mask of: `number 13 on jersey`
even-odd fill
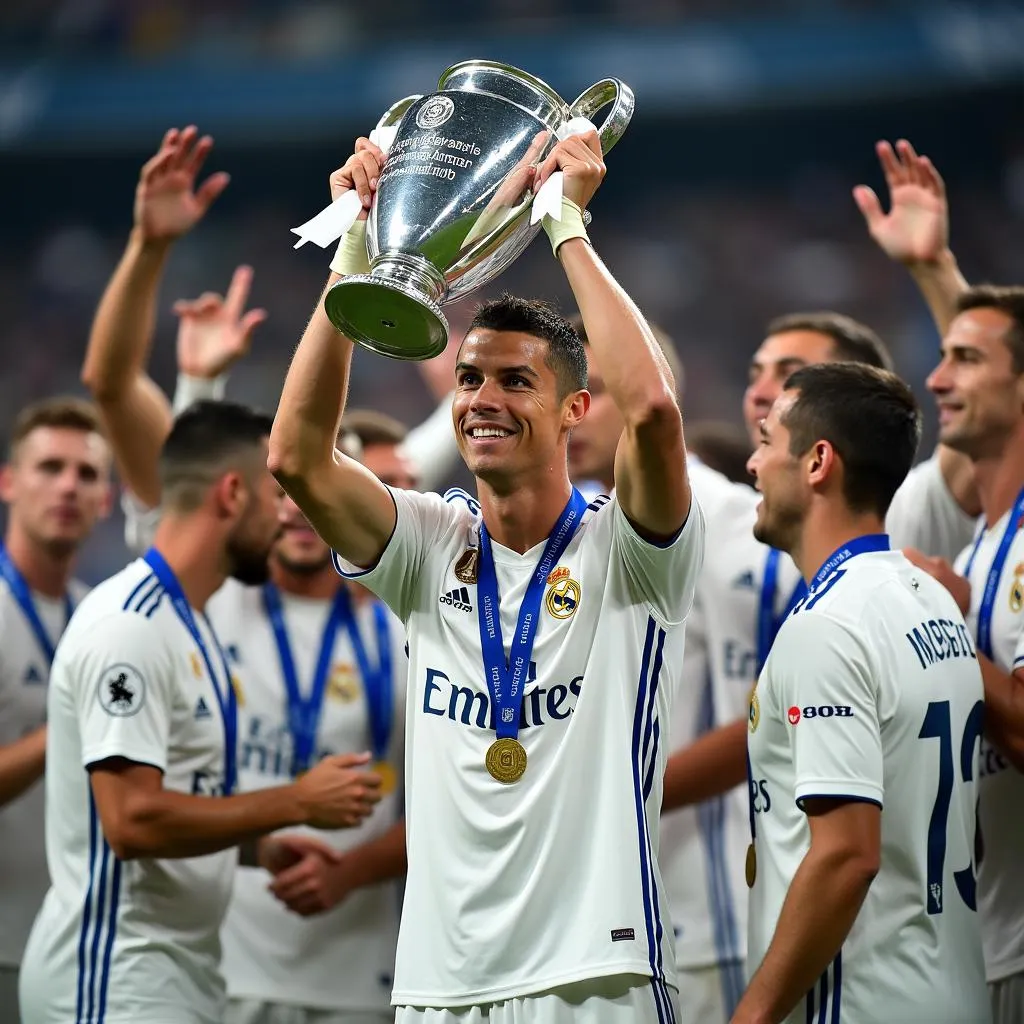
[[[939,765],[937,790],[928,828],[927,869],[927,912],[931,915],[943,913],[943,885],[948,836],[948,821],[957,767],[963,783],[974,781],[977,758],[977,746],[981,738],[984,706],[980,700],[975,703],[965,722],[959,745],[958,766],[954,758],[950,700],[930,702],[918,736],[923,740],[937,739],[939,743]],[[965,868],[954,871],[954,879],[959,896],[970,910],[976,910],[976,887],[975,866],[972,861]]]

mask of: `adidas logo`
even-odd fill
[[[756,587],[753,570],[748,570],[741,573],[733,580],[732,585],[733,589],[753,589]]]
[[[30,665],[26,671],[23,680],[24,684],[35,685],[41,684],[45,681],[43,675],[35,665]]]
[[[194,717],[197,720],[203,719],[211,717],[211,712],[204,698],[200,697],[196,705]]]
[[[452,590],[440,596],[439,603],[448,605],[458,610],[469,612],[473,610],[469,595],[467,588],[463,586]]]

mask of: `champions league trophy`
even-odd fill
[[[538,217],[529,216],[534,199],[529,169],[542,163],[574,118],[589,118],[610,103],[612,107],[598,133],[605,155],[623,135],[632,115],[635,100],[629,87],[615,79],[600,80],[569,105],[542,80],[510,66],[481,59],[458,63],[441,74],[435,94],[403,98],[385,114],[377,128],[397,127],[367,220],[366,241],[371,273],[346,277],[331,288],[325,298],[325,311],[336,328],[355,342],[375,352],[397,359],[420,360],[439,355],[447,345],[449,327],[440,307],[490,282],[521,253],[541,228]]]

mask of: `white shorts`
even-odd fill
[[[678,992],[661,981],[634,975],[618,975],[605,978],[592,979],[524,997],[515,997],[483,1005],[447,1008],[397,1007],[394,1024],[681,1024]]]
[[[728,1024],[745,989],[745,972],[743,961],[733,961],[722,964],[699,968],[678,968],[680,1015],[680,1024]]]
[[[223,1024],[389,1024],[393,1019],[392,1011],[377,1012],[338,1010],[306,1007],[249,999],[229,999]]]

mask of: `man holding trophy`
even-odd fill
[[[367,138],[330,181],[335,198],[347,190],[362,198],[360,217],[342,241],[328,286],[328,312],[319,301],[289,370],[271,437],[269,467],[334,551],[337,568],[378,594],[407,625],[410,661],[406,780],[409,868],[392,998],[399,1024],[570,1024],[675,1024],[678,1013],[672,933],[657,861],[665,728],[683,654],[683,628],[703,554],[704,519],[689,490],[681,416],[671,375],[644,318],[591,248],[583,214],[606,172],[596,131],[556,139],[549,126],[515,128],[517,144],[488,146],[467,134],[460,92],[447,92],[408,106],[392,155],[416,128],[454,142],[399,164],[413,169],[400,175]],[[465,276],[491,258],[501,262],[500,181],[469,197],[459,192],[475,179],[475,168],[433,158],[450,152],[482,169],[508,156],[508,172],[520,175],[520,212],[556,173],[562,192],[541,223],[578,303],[590,342],[626,425],[616,458],[616,496],[587,503],[570,484],[566,459],[569,433],[589,409],[585,351],[572,325],[543,303],[506,296],[480,307],[457,357],[453,425],[461,455],[477,480],[477,498],[451,491],[444,498],[389,488],[333,447],[348,385],[353,343],[398,356],[406,339],[422,359],[444,327],[439,309],[454,281],[432,255],[461,248]],[[385,253],[370,239],[371,274],[367,270],[367,227],[398,206],[408,233],[423,232],[424,242]],[[455,178],[423,171],[423,167],[456,167]],[[522,157],[532,146],[538,159],[523,170]]]

